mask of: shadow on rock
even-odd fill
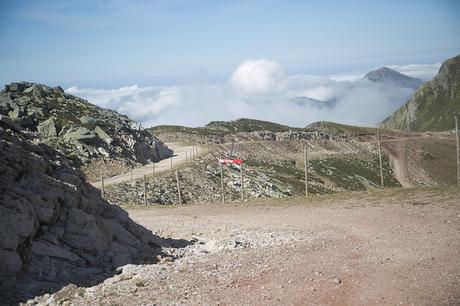
[[[129,264],[154,264],[156,256],[160,254],[163,247],[185,247],[191,242],[180,240],[162,239],[130,219],[126,211],[105,201],[101,196],[100,191],[87,183],[83,173],[73,167],[71,162],[65,156],[45,145],[33,145],[29,136],[12,128],[0,120],[0,302],[7,304],[20,302],[41,294],[54,292],[71,283],[81,286],[93,286],[116,274],[117,268]]]

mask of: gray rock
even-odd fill
[[[93,117],[89,116],[83,116],[79,118],[79,120],[82,124],[89,125],[94,125],[98,123],[99,121],[99,120]]]
[[[34,97],[39,98],[43,98],[47,96],[47,95],[45,91],[42,87],[38,85],[34,85],[33,87],[32,94]]]
[[[103,140],[108,144],[110,145],[113,140],[103,129],[98,126],[96,126],[95,131],[96,134]]]
[[[8,90],[14,92],[21,92],[27,87],[26,84],[22,83],[12,83],[9,85],[7,85]]]
[[[38,131],[42,136],[46,138],[55,137],[58,135],[58,129],[57,129],[55,121],[53,117],[50,117],[50,118],[44,121],[38,125]]]
[[[0,115],[0,123],[1,123],[16,131],[20,131],[21,130],[21,126],[16,123],[8,117],[3,115]]]
[[[63,138],[67,141],[71,141],[73,140],[87,142],[95,139],[96,135],[86,128],[84,127],[80,127],[72,129],[71,129],[64,134]]]

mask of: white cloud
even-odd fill
[[[135,85],[112,90],[82,89],[75,87],[68,88],[67,92],[87,99],[91,102],[100,106],[113,109],[138,121],[145,127],[161,124],[176,124],[192,126],[201,126],[213,120],[232,120],[243,117],[274,121],[290,125],[303,127],[312,122],[320,120],[327,120],[351,124],[375,126],[388,115],[407,101],[412,93],[411,89],[379,84],[361,79],[364,73],[357,73],[329,76],[296,75],[288,76],[279,63],[262,59],[245,61],[238,66],[227,82],[212,85],[198,86],[140,87]],[[407,72],[413,76],[432,75],[435,65],[408,65],[406,66],[393,66],[398,70]],[[297,97],[307,97],[322,101],[330,101],[328,105],[306,99],[306,103],[298,103],[292,100]]]
[[[280,89],[280,87],[286,76],[284,69],[276,62],[263,59],[258,59],[256,60],[247,60],[241,63],[233,73],[231,78],[231,82],[235,88],[246,93],[257,94],[267,94],[275,92]]]

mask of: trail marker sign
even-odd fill
[[[219,159],[219,163],[223,164],[224,163],[230,163],[239,164],[243,164],[243,160],[239,159]]]

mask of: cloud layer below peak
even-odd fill
[[[408,100],[413,91],[412,89],[400,87],[394,84],[374,83],[362,78],[366,72],[329,76],[289,75],[279,63],[265,59],[244,60],[230,76],[229,81],[217,84],[196,86],[140,87],[135,85],[111,90],[71,87],[65,91],[87,99],[91,102],[102,107],[113,109],[132,118],[146,127],[162,124],[175,124],[191,126],[200,126],[214,120],[232,120],[243,117],[267,120],[302,127],[314,121],[325,120],[360,125],[375,126],[388,115]],[[421,65],[391,66],[391,68],[407,75],[420,78],[425,81],[432,78],[439,68],[439,64]]]

